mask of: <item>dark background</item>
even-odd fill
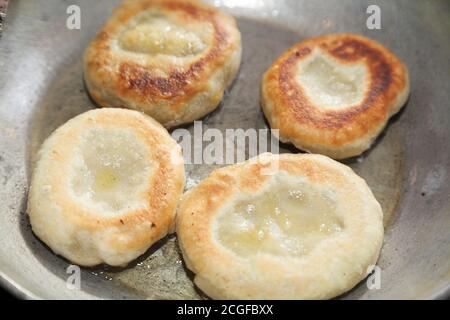
[[[0,285],[0,300],[14,300],[17,299],[6,290],[2,287]]]

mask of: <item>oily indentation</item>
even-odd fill
[[[364,98],[364,85],[367,75],[367,71],[363,64],[359,63],[348,65],[342,64],[331,58],[327,58],[324,53],[317,52],[308,59],[301,61],[297,67],[298,73],[297,80],[309,99],[313,102],[316,107],[327,109],[342,108],[347,108],[361,103]]]
[[[74,174],[72,180],[72,188],[76,195],[84,201],[99,206],[105,211],[112,213],[120,212],[121,210],[145,206],[146,202],[142,195],[150,172],[148,152],[145,145],[137,139],[132,132],[122,130],[100,129],[92,129],[84,138],[79,148],[80,156],[74,162]]]
[[[169,2],[166,7],[183,11],[192,18],[193,24],[186,24],[170,22],[175,26],[184,30],[180,32],[184,35],[183,45],[166,46],[163,51],[181,54],[179,58],[188,58],[190,62],[185,68],[170,68],[166,70],[162,68],[151,68],[145,64],[131,61],[123,61],[119,67],[120,89],[126,95],[130,90],[136,92],[143,96],[157,96],[167,99],[184,95],[193,95],[204,88],[200,87],[196,88],[190,84],[196,82],[201,78],[205,78],[214,70],[206,66],[223,56],[224,52],[230,45],[230,35],[213,13],[190,5],[177,2],[173,8]],[[141,16],[137,17],[134,26],[143,25],[157,21],[165,20],[169,24],[169,18],[162,12],[146,12]],[[170,35],[165,35],[169,42],[177,42],[172,31]],[[159,57],[166,59],[178,58],[177,56],[164,54]],[[106,43],[108,39],[99,39],[99,44]],[[190,52],[196,55],[182,55]],[[194,43],[185,39],[195,39]],[[185,32],[191,35],[186,37]],[[156,51],[160,50],[158,44]],[[183,49],[173,49],[177,47]]]
[[[299,256],[307,254],[321,241],[342,231],[343,223],[336,213],[336,204],[331,194],[298,184],[277,184],[258,196],[239,201],[229,211],[222,214],[217,221],[217,238],[223,245],[241,256],[250,256],[259,253],[266,253],[280,256],[289,255]]]
[[[335,129],[347,126],[351,122],[363,121],[367,123],[366,119],[367,115],[376,119],[372,121],[379,121],[379,115],[388,111],[383,103],[384,98],[393,85],[392,79],[393,65],[386,56],[379,48],[364,40],[352,38],[344,35],[341,39],[334,41],[325,38],[312,44],[299,44],[289,56],[281,62],[278,74],[280,90],[289,99],[285,99],[292,110],[297,121],[310,123],[319,128]],[[298,90],[298,81],[296,73],[296,67],[300,59],[307,59],[317,48],[348,65],[363,63],[367,69],[369,84],[364,93],[364,99],[359,103],[348,109],[328,110],[317,113],[317,109],[312,107],[308,96],[302,90]],[[346,139],[350,138],[360,132],[355,130],[353,134],[346,135]]]
[[[178,57],[182,57],[196,55],[200,53],[207,47],[199,36],[194,33],[162,16],[153,16],[125,30],[121,35],[119,39],[119,43],[122,49],[133,52],[154,55],[168,55]]]

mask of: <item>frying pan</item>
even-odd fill
[[[259,104],[259,84],[263,72],[279,54],[298,41],[316,35],[334,32],[352,32],[362,34],[381,42],[397,54],[409,68],[411,80],[411,96],[404,110],[394,117],[372,148],[361,156],[344,161],[366,180],[384,209],[386,230],[384,245],[379,261],[381,288],[369,290],[364,280],[341,299],[420,299],[447,298],[450,293],[450,187],[449,182],[450,148],[450,1],[440,1],[355,1],[329,0],[325,1],[223,0],[212,3],[236,16],[242,35],[243,61],[239,75],[217,110],[203,120],[204,126],[217,128],[222,131],[228,128],[267,128]],[[0,44],[0,283],[19,297],[51,299],[136,298],[163,299],[191,299],[206,298],[192,283],[192,274],[185,268],[174,236],[167,237],[156,244],[145,254],[125,268],[110,268],[103,266],[92,269],[81,268],[80,290],[67,287],[69,262],[55,255],[32,233],[26,213],[27,190],[37,151],[44,139],[57,127],[76,115],[95,107],[86,92],[82,78],[82,52],[118,1],[38,1],[16,0],[10,3]],[[188,187],[205,177],[217,166],[211,165],[186,165]],[[81,10],[81,30],[66,29],[68,4],[77,4]],[[368,17],[367,8],[370,4],[378,5],[381,15],[381,29],[368,29],[366,22]],[[289,146],[281,145],[280,152],[299,152]]]

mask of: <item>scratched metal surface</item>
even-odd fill
[[[411,76],[411,97],[405,109],[393,119],[373,148],[361,157],[345,161],[365,178],[383,207],[386,217],[386,237],[379,264],[382,269],[381,290],[368,290],[363,282],[341,298],[347,299],[408,298],[445,298],[450,290],[450,190],[449,182],[450,154],[450,73],[450,1],[369,1],[380,6],[382,14],[382,30],[368,30],[365,25],[367,4],[363,1],[328,1],[222,0],[213,3],[236,15],[243,38],[243,63],[238,77],[219,109],[203,120],[206,127],[225,128],[265,128],[266,124],[259,107],[259,83],[262,73],[279,54],[299,40],[323,33],[349,31],[363,34],[384,43],[403,59],[409,68]],[[195,299],[204,297],[192,284],[192,276],[183,265],[174,236],[162,240],[127,268],[112,268],[81,269],[81,290],[69,290],[65,285],[68,262],[56,256],[32,234],[26,214],[27,191],[36,153],[43,140],[57,127],[72,117],[96,106],[88,98],[82,81],[81,54],[117,1],[38,1],[17,0],[10,3],[0,47],[0,279],[2,284],[19,296],[29,298],[130,298]],[[82,11],[81,30],[68,30],[65,26],[67,5],[78,3]],[[189,187],[207,175],[215,166],[189,165],[187,169]],[[281,152],[296,152],[292,148],[282,146]]]

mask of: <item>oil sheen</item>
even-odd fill
[[[314,248],[317,243],[342,231],[343,224],[336,212],[336,203],[329,194],[306,186],[293,184],[289,185],[284,184],[273,186],[262,194],[238,202],[228,211],[220,215],[217,221],[217,232],[218,240],[225,246],[241,256],[248,256],[260,253],[267,253],[275,255],[304,255]]]
[[[150,171],[149,157],[146,145],[141,142],[133,133],[126,130],[102,129],[92,129],[87,133],[79,147],[78,157],[74,158],[73,169],[73,177],[71,181],[72,188],[76,196],[86,203],[101,208],[104,213],[115,214],[124,209],[145,206],[145,198],[142,194],[146,187]]]
[[[163,17],[153,17],[143,22],[131,27],[123,32],[119,39],[119,43],[122,49],[133,52],[154,55],[167,55],[179,57],[190,56],[198,54],[204,50],[206,46],[202,40],[197,34],[178,25]]]

